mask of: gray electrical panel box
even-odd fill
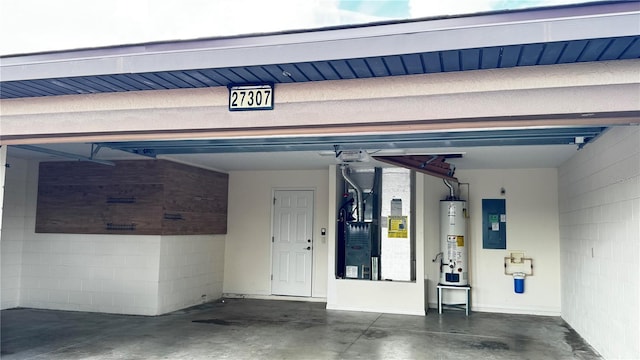
[[[506,207],[504,199],[482,199],[483,239],[483,249],[506,249]]]

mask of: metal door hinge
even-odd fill
[[[273,280],[273,275],[271,275],[271,280]]]
[[[274,243],[274,237],[272,235],[272,243]]]

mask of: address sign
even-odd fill
[[[229,86],[229,111],[254,110],[273,110],[273,98],[274,96],[273,85],[245,85],[241,86]]]

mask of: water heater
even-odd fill
[[[466,234],[466,202],[462,200],[448,198],[440,201],[440,247],[441,253],[440,284],[464,286],[468,285],[468,260]]]

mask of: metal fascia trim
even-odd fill
[[[347,59],[499,46],[591,39],[638,35],[638,24],[640,20],[640,10],[637,3],[574,7],[517,13],[489,14],[466,17],[429,20],[343,29],[269,35],[156,44],[151,43],[130,46],[7,57],[0,58],[0,78],[5,81],[132,73],[252,66]]]

